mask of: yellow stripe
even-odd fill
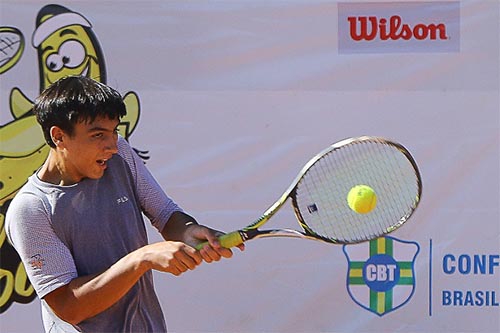
[[[351,277],[362,277],[363,273],[362,275],[362,269],[351,269],[349,275]]]
[[[377,253],[380,254],[385,254],[385,237],[382,237],[377,239]]]
[[[400,272],[400,277],[411,277],[413,276],[412,271],[411,269],[401,269]]]
[[[385,312],[385,293],[383,292],[377,292],[377,311],[379,314]]]

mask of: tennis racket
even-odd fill
[[[422,180],[416,163],[407,149],[400,144],[378,137],[362,136],[341,141],[330,146],[312,158],[303,168],[289,187],[276,202],[272,205],[256,220],[245,228],[218,237],[223,247],[230,248],[252,239],[267,237],[292,237],[324,241],[329,243],[346,244],[357,243],[378,238],[395,230],[408,221],[420,202],[422,191]],[[347,195],[354,186],[361,184],[366,185],[373,189],[377,199],[375,208],[366,214],[357,213],[348,206]],[[286,229],[259,230],[284,204],[289,198],[302,231]],[[207,242],[198,245],[196,249],[201,249]]]

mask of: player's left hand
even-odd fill
[[[233,254],[232,250],[222,247],[219,242],[218,237],[219,237],[225,234],[221,232],[201,225],[192,225],[185,231],[185,243],[194,247],[199,244],[205,242],[209,241],[204,247],[200,249],[200,254],[205,262],[210,263],[214,261],[218,261],[222,258],[231,258]],[[240,244],[238,247],[242,252],[244,249],[244,244]]]

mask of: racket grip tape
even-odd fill
[[[218,239],[222,247],[226,248],[230,248],[235,247],[243,243],[244,242],[242,238],[240,233],[237,231],[235,231],[230,233],[222,235],[223,236],[218,237]],[[195,248],[198,250],[202,249],[208,242],[197,244]]]

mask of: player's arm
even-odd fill
[[[10,205],[6,218],[6,233],[22,260],[30,280],[38,295],[43,298],[56,314],[63,320],[75,325],[84,320],[94,316],[105,310],[122,298],[145,272],[152,269],[178,275],[188,270],[193,269],[203,261],[200,253],[184,243],[178,242],[161,242],[144,246],[126,255],[102,272],[97,274],[85,276],[78,276],[77,268],[70,250],[55,233],[46,210],[47,206],[41,198],[20,192]],[[41,257],[39,265],[31,264],[35,253]]]
[[[44,299],[54,312],[65,321],[75,325],[102,312],[112,306],[126,294],[145,272],[152,269],[178,275],[188,270],[192,270],[203,261],[200,253],[183,243],[170,241],[151,244],[130,253],[118,261],[101,274],[78,277],[72,280],[67,284],[45,295]]]

